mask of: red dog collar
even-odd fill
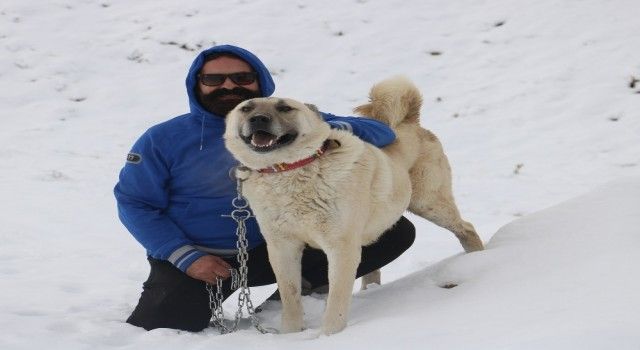
[[[277,173],[292,170],[306,165],[312,162],[324,154],[328,147],[328,141],[325,141],[321,148],[317,150],[314,154],[307,158],[297,161],[293,163],[279,163],[275,164],[270,167],[257,170],[260,173]]]

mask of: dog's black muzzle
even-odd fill
[[[269,131],[271,127],[272,118],[270,116],[264,115],[256,115],[251,117],[250,117],[248,121],[249,125],[249,128],[252,134],[253,133],[259,131]]]
[[[271,151],[291,143],[297,138],[297,132],[293,131],[280,135],[281,134],[276,135],[272,129],[274,128],[272,117],[265,114],[257,114],[249,117],[247,121],[249,134],[245,135],[241,133],[240,137],[244,140],[244,142],[256,152],[263,153]]]

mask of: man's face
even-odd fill
[[[228,76],[222,84],[215,86],[210,86],[204,85],[198,78],[198,97],[201,104],[209,111],[220,116],[224,116],[242,101],[256,97],[260,97],[260,92],[257,79],[250,84],[244,85],[240,85],[231,80]],[[239,58],[226,56],[221,56],[205,63],[200,72],[201,75],[208,74],[220,74],[241,73],[254,72],[249,64]]]

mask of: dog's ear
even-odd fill
[[[305,103],[306,106],[312,111],[319,115],[320,115],[319,109],[314,105],[313,104]]]

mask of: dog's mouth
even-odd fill
[[[247,145],[249,145],[254,151],[263,153],[268,152],[281,147],[289,144],[293,142],[297,137],[297,133],[293,132],[287,133],[281,136],[277,136],[266,131],[258,130],[247,136],[241,135],[241,137]]]

